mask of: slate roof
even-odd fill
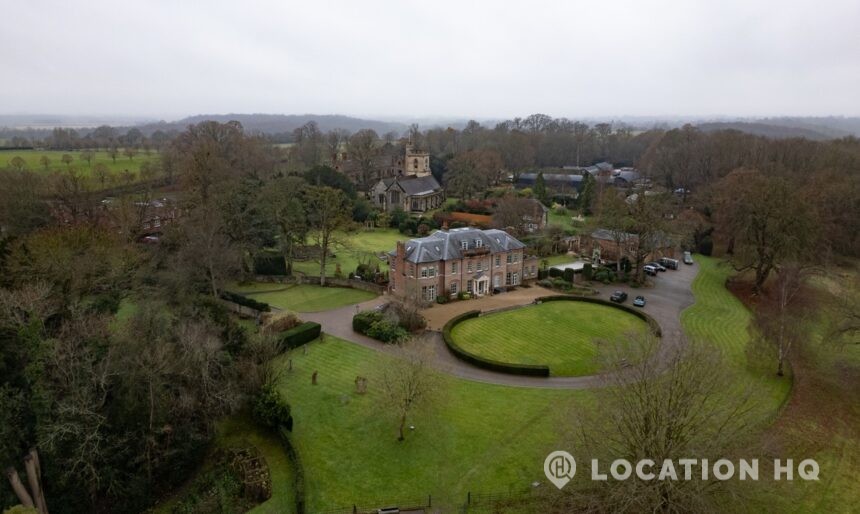
[[[491,253],[496,253],[525,248],[524,244],[504,231],[496,229],[483,230],[474,228],[458,228],[446,231],[440,230],[426,237],[411,239],[405,243],[406,261],[414,263],[420,263],[433,262],[441,260],[455,260],[462,259],[464,250],[462,244],[465,240],[468,250],[473,250],[478,247],[475,240],[481,240],[481,247],[489,247]],[[395,251],[388,254],[394,256]]]
[[[382,180],[388,190],[393,184],[397,183],[407,196],[420,196],[437,192],[443,189],[432,175],[419,177],[415,176],[399,177],[393,177]]]
[[[659,247],[664,248],[673,246],[674,244],[670,236],[661,231],[653,234],[655,244]],[[612,231],[608,230],[609,229],[598,228],[589,235],[594,239],[610,241],[615,241]],[[629,240],[634,240],[639,237],[637,234],[622,232],[620,238],[622,241]]]

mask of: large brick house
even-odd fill
[[[526,246],[504,231],[495,229],[458,228],[437,231],[429,236],[397,243],[396,250],[389,253],[390,273],[389,288],[392,294],[424,301],[433,301],[439,296],[453,296],[466,291],[474,296],[492,295],[538,277],[538,257],[526,256]]]

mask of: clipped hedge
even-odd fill
[[[443,328],[442,333],[443,339],[449,350],[462,360],[481,368],[499,372],[518,375],[548,377],[551,373],[548,365],[538,365],[516,364],[506,363],[478,356],[467,351],[458,346],[451,335],[453,327],[466,320],[480,316],[480,311],[474,310],[462,314],[453,318],[447,322]]]
[[[319,337],[321,332],[321,324],[314,322],[306,322],[294,328],[283,332],[280,336],[280,341],[285,349],[291,349],[299,347]]]
[[[280,427],[278,430],[281,442],[294,471],[293,486],[293,495],[295,503],[295,512],[298,514],[305,514],[306,510],[306,503],[305,478],[304,469],[299,455],[290,438],[289,431],[284,427]]]
[[[603,305],[624,311],[637,317],[646,322],[654,335],[658,337],[662,337],[662,331],[659,323],[643,311],[638,309],[599,298],[590,297],[575,295],[554,295],[536,298],[535,302],[564,301],[578,301]]]
[[[221,291],[220,297],[223,299],[239,305],[253,309],[258,311],[267,312],[271,310],[270,306],[266,303],[257,301],[253,299],[240,294],[234,293],[227,291]]]

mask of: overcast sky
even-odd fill
[[[772,1],[738,0],[618,1],[613,0],[488,2],[448,1],[207,1],[1,1],[3,20],[0,35],[0,113],[135,115],[170,119],[198,113],[334,113],[363,116],[439,116],[503,118],[538,112],[570,117],[638,115],[860,115],[860,0]]]

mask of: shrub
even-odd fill
[[[288,312],[279,312],[281,313],[267,314],[262,317],[262,328],[265,333],[274,334],[284,332],[292,329],[300,325],[301,321],[294,313]]]
[[[398,343],[408,339],[408,332],[403,328],[393,321],[386,319],[382,319],[372,323],[369,328],[366,335],[375,339],[388,343]]]
[[[593,277],[593,269],[592,264],[588,263],[586,263],[583,268],[583,274],[585,279],[590,281]]]
[[[399,299],[395,299],[386,306],[386,314],[394,318],[395,323],[402,327],[409,332],[413,332],[422,329],[426,327],[426,321],[420,312],[420,305],[416,302],[408,300]]]
[[[439,304],[445,304],[449,302],[449,297],[446,295],[440,295],[436,297],[436,302]]]
[[[292,427],[291,409],[289,404],[281,398],[274,386],[266,384],[261,390],[256,397],[253,407],[253,415],[256,421],[262,425],[270,429],[276,429],[280,427],[285,427],[290,431]]]
[[[563,275],[563,271],[557,268],[550,268],[548,273],[550,277],[560,277]]]
[[[372,310],[360,312],[353,317],[352,326],[354,331],[366,335],[371,325],[375,322],[382,320],[383,316],[381,312]]]
[[[281,334],[281,342],[285,349],[297,348],[319,337],[321,332],[321,324],[313,322],[306,322],[298,326]]]
[[[607,268],[600,268],[594,275],[594,280],[602,282],[605,284],[608,284],[615,281],[616,276],[614,272]]]
[[[574,274],[575,274],[573,269],[568,268],[564,270],[563,275],[564,280],[572,283],[574,280]]]

